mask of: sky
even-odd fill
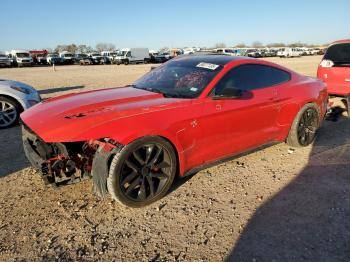
[[[213,1],[197,0],[129,0],[125,1],[113,0],[40,0],[0,0],[1,11],[0,19],[1,30],[0,41],[0,50],[54,48],[60,44],[85,44],[94,47],[99,42],[112,43],[118,48],[129,47],[147,47],[151,49],[158,49],[164,47],[185,47],[189,46],[212,47],[219,42],[231,46],[240,43],[250,44],[255,41],[259,41],[265,44],[276,42],[292,43],[298,41],[311,44],[322,44],[331,42],[338,39],[350,38],[350,0],[303,0],[267,0],[263,1],[255,0],[217,0]]]

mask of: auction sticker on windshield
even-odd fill
[[[204,68],[208,69],[213,70],[217,69],[219,66],[219,65],[209,63],[203,62],[199,63],[196,67]]]

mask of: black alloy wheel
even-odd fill
[[[134,142],[122,149],[120,153],[115,156],[111,164],[108,181],[108,190],[114,199],[118,200],[127,206],[136,207],[141,207],[154,202],[164,196],[169,189],[174,179],[176,172],[176,156],[172,146],[168,142],[161,138],[157,137],[149,137]]]
[[[300,144],[300,145],[305,146],[311,144],[315,138],[319,123],[319,118],[317,110],[313,108],[308,108],[302,115],[299,121],[298,129],[297,130],[298,140]]]

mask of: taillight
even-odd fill
[[[326,60],[322,60],[320,64],[321,68],[322,67],[328,68],[333,66],[335,64],[330,60],[324,59]]]

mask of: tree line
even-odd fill
[[[239,43],[235,45],[233,45],[233,47],[240,48],[246,48],[250,47],[255,48],[260,48],[267,47],[271,48],[276,47],[307,47],[314,48],[312,47],[317,47],[321,46],[317,44],[309,44],[300,42],[300,41],[288,44],[282,42],[270,43],[265,45],[259,41],[255,41],[250,45],[248,45],[244,43]],[[222,48],[227,47],[226,44],[222,43],[217,43],[215,46],[215,48]],[[328,46],[328,44],[323,44],[325,45],[321,45],[322,46]]]
[[[95,48],[92,47],[88,45],[82,44],[78,45],[73,43],[74,44],[65,44],[57,45],[56,48],[52,49],[50,48],[46,48],[49,52],[53,52],[58,53],[65,51],[67,51],[73,53],[87,53],[95,51],[100,51],[98,52],[105,51],[113,51],[117,48],[116,47],[114,44],[110,43],[100,43],[96,44]]]

